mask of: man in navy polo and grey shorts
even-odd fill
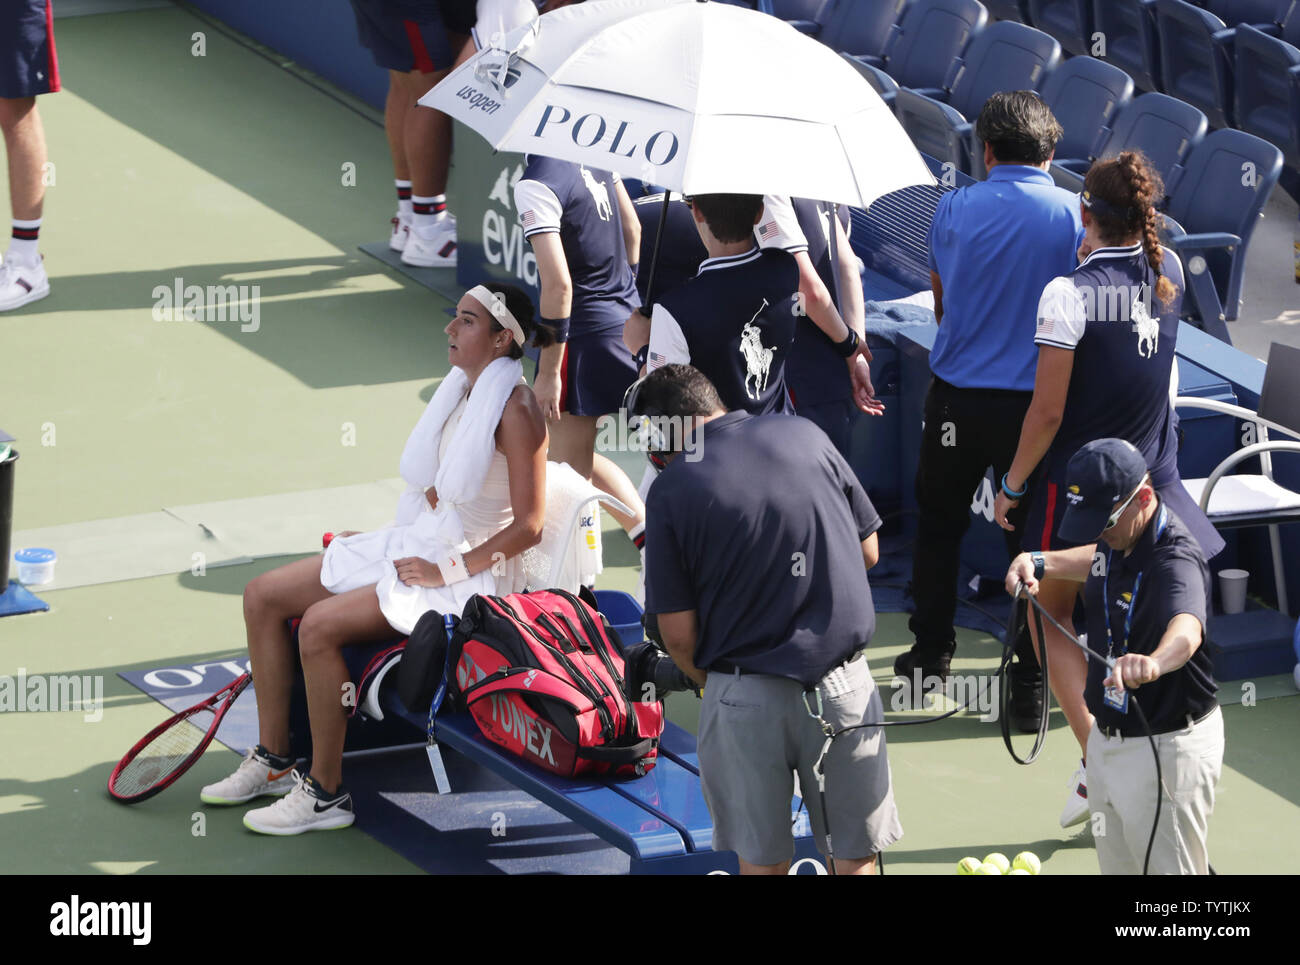
[[[6,0],[0,7],[0,127],[3,131],[9,171],[12,228],[10,244],[0,268],[0,311],[15,309],[47,296],[50,286],[38,247],[44,197],[43,169],[47,159],[44,134],[36,104],[36,96],[61,90],[54,39],[51,0]]]
[[[797,416],[726,411],[709,379],[689,365],[667,365],[638,383],[631,413],[665,420],[660,451],[650,455],[668,463],[650,490],[646,545],[647,613],[657,614],[661,638],[678,667],[704,688],[698,737],[701,784],[714,823],[713,848],[737,852],[742,874],[784,874],[794,854],[790,808],[796,771],[819,847],[833,852],[836,873],[874,873],[876,855],[901,837],[887,757],[882,702],[862,652],[875,628],[875,614],[866,570],[877,561],[879,518],[852,471],[819,427]],[[839,733],[826,758],[824,806],[814,769],[826,740],[815,714]]]

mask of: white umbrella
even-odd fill
[[[932,176],[900,125],[873,89],[839,55],[772,16],[736,6],[700,0],[589,0],[548,14],[488,45],[420,99],[421,104],[445,112],[481,134],[497,149],[569,160],[692,194],[720,192],[790,195],[865,207],[881,195],[914,184],[934,184]]]

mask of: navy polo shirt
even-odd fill
[[[759,414],[793,412],[783,373],[794,337],[799,271],[795,257],[781,250],[753,248],[743,254],[705,259],[696,277],[658,299],[652,312],[647,371],[669,364],[692,364],[710,379],[727,409]]]
[[[1180,519],[1162,503],[1128,557],[1098,542],[1098,556],[1084,589],[1088,645],[1094,651],[1105,656],[1113,643],[1112,657],[1118,658],[1123,652],[1150,654],[1155,650],[1173,617],[1186,612],[1199,620],[1204,631],[1210,587],[1208,569],[1198,543]],[[1153,732],[1181,729],[1188,714],[1195,720],[1214,709],[1217,690],[1205,640],[1182,668],[1134,690]],[[1103,703],[1103,681],[1110,672],[1100,661],[1088,660],[1085,700],[1099,727],[1119,727],[1127,737],[1144,734],[1131,698],[1128,712],[1122,714]],[[1106,607],[1109,611],[1110,638],[1107,633]],[[1163,512],[1165,525],[1159,526]]]
[[[1154,294],[1157,278],[1140,243],[1130,247],[1101,248],[1092,252],[1073,272],[1053,280],[1044,291],[1038,308],[1036,344],[1072,350],[1074,355],[1069,387],[1061,422],[1046,461],[1057,472],[1084,445],[1100,438],[1122,438],[1141,451],[1157,487],[1177,483],[1177,447],[1175,415],[1168,398],[1185,282],[1180,261],[1174,252],[1165,248],[1162,269],[1177,291],[1168,304],[1161,303]]]
[[[997,165],[985,180],[943,195],[929,230],[930,269],[939,275],[943,288],[943,315],[929,361],[933,374],[957,387],[1033,391],[1037,358],[1034,336],[1039,297],[1050,280],[1073,270],[1078,261],[1077,252],[1082,236],[1078,196],[1056,186],[1047,172],[1024,165]]]
[[[572,285],[571,338],[620,330],[638,303],[622,230],[620,209],[616,192],[617,176],[572,162],[529,155],[525,172],[514,188],[516,208],[526,239],[540,233],[559,233]]]
[[[869,642],[875,626],[875,614],[860,542],[881,526],[880,518],[851,470],[820,428],[802,417],[782,415],[754,417],[744,412],[731,412],[702,426],[694,462],[683,452],[659,476],[648,494],[646,518],[646,610],[655,613],[696,610],[700,622],[694,661],[701,669],[737,667],[743,671],[790,677],[810,686]]]
[[[656,300],[665,293],[673,290],[695,276],[701,263],[709,256],[701,239],[690,208],[677,196],[669,201],[663,239],[658,242],[658,258],[655,269],[655,294]],[[647,289],[663,205],[663,193],[636,198],[633,202],[641,225],[640,262],[636,284],[643,306],[646,300]]]

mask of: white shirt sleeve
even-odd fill
[[[677,320],[665,309],[660,302],[653,307],[647,365],[647,374],[665,365],[672,364],[689,364],[691,360],[689,348],[686,338]]]
[[[557,196],[547,185],[533,179],[520,179],[514,186],[515,205],[526,238],[536,233],[559,232],[561,226],[562,206]]]
[[[1062,276],[1053,279],[1045,288],[1038,307],[1035,343],[1039,345],[1047,345],[1074,350],[1086,330],[1087,314],[1083,297],[1070,277]]]
[[[764,195],[764,210],[759,222],[755,229],[755,236],[760,248],[779,248],[791,253],[808,250],[808,242],[801,229],[789,198],[784,196],[772,195]]]

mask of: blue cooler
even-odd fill
[[[595,590],[594,594],[597,600],[599,610],[618,634],[624,649],[642,642],[644,638],[642,623],[642,609],[634,597],[626,592],[614,590]]]

